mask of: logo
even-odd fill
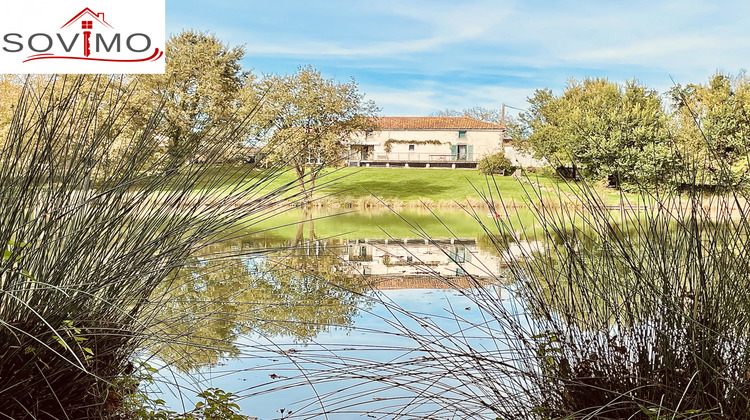
[[[10,12],[0,19],[0,73],[164,73],[164,0],[158,1],[131,0],[126,2],[88,0],[97,6],[91,7],[79,1],[54,2],[49,0],[33,1],[23,5],[15,5]],[[27,7],[44,13],[30,13]]]

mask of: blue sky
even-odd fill
[[[535,89],[547,87],[560,94],[569,78],[604,77],[620,82],[634,78],[653,89],[664,91],[672,86],[671,75],[677,83],[705,82],[716,70],[734,74],[747,67],[750,56],[750,2],[744,1],[493,1],[419,1],[259,0],[247,1],[225,0],[166,0],[167,33],[172,35],[186,28],[212,32],[227,44],[246,46],[245,66],[257,73],[293,73],[299,66],[311,64],[327,76],[346,83],[353,76],[364,93],[382,108],[381,115],[420,116],[448,108],[461,109],[474,106],[497,108],[503,103],[523,109]]]

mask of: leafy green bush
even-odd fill
[[[237,397],[235,394],[224,391],[218,388],[210,388],[197,395],[205,400],[197,403],[196,404],[195,415],[199,418],[209,420],[243,420],[246,416],[239,414],[240,406],[234,402]]]
[[[499,152],[491,155],[486,156],[479,160],[477,167],[480,172],[485,175],[494,175],[498,174],[509,175],[515,169],[510,160],[505,156],[503,152]]]
[[[134,371],[121,377],[116,387],[124,397],[114,413],[114,418],[126,418],[134,420],[241,420],[248,418],[240,414],[240,406],[236,403],[237,395],[214,387],[209,388],[196,395],[203,400],[196,403],[194,409],[185,413],[180,413],[168,409],[164,400],[160,399],[154,399],[147,391],[155,386],[156,382],[154,376],[159,371],[146,362],[134,361]]]

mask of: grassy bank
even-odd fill
[[[322,200],[334,203],[375,204],[378,199],[390,204],[400,205],[419,204],[420,201],[436,205],[452,206],[469,201],[481,202],[481,195],[489,193],[488,182],[494,182],[475,170],[431,169],[410,168],[344,168],[338,171],[329,173],[328,178],[340,177],[319,190],[321,196],[333,195]],[[527,198],[522,186],[514,177],[501,177],[494,178],[503,199],[507,202],[521,203]],[[541,182],[551,187],[556,184],[547,178],[539,178]]]
[[[542,175],[529,173],[526,179],[521,180],[508,176],[487,177],[474,170],[433,169],[411,168],[338,168],[325,170],[318,178],[316,196],[320,205],[328,207],[372,207],[387,205],[397,207],[422,206],[422,202],[432,207],[456,207],[470,203],[482,204],[482,196],[491,191],[494,198],[499,194],[506,205],[521,207],[526,207],[531,184],[538,187],[555,202],[562,193],[563,200],[572,195],[570,186],[558,180]],[[226,193],[226,186],[237,181],[232,172],[243,173],[238,167],[217,166],[215,171],[226,171],[225,184],[204,185],[203,187]],[[289,170],[264,186],[267,191],[287,183],[295,183],[294,171]],[[613,203],[617,201],[619,195],[613,191],[603,193],[606,200]]]

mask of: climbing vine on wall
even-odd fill
[[[421,144],[423,145],[428,144],[434,145],[447,144],[451,144],[450,142],[444,143],[439,140],[406,140],[388,139],[384,144],[384,150],[388,153],[390,153],[392,148],[392,144]]]

